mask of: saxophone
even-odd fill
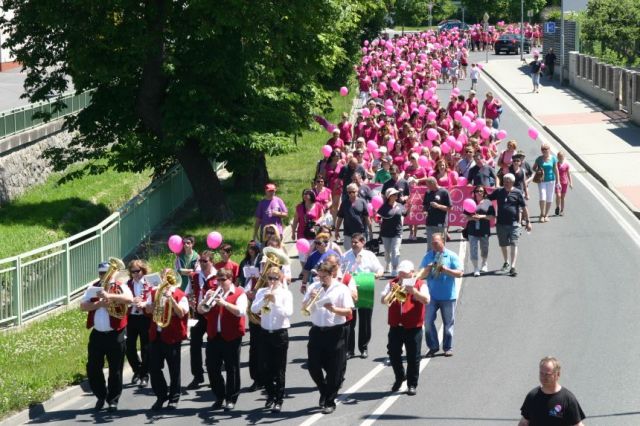
[[[172,292],[175,287],[179,282],[177,273],[173,269],[169,269],[165,272],[162,283],[158,287],[154,296],[153,315],[153,320],[159,327],[164,328],[168,327],[170,325],[173,314],[173,306],[170,299],[171,296],[167,297],[164,296],[165,291],[169,289]]]

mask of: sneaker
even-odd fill
[[[147,387],[149,382],[149,378],[147,376],[143,376],[142,378],[141,376],[140,382],[138,386],[140,387],[138,388],[143,388]]]
[[[509,275],[513,277],[517,276],[517,272],[515,267],[511,267],[509,271]]]
[[[483,273],[487,273],[488,271],[488,267],[487,263],[483,263],[483,264],[480,270]]]
[[[556,216],[560,215],[560,209],[561,208],[557,207],[555,209],[555,214]]]
[[[387,265],[385,269],[385,274],[390,274],[391,272],[391,265]]]
[[[140,375],[139,377],[138,373],[134,373],[131,380],[131,384],[138,384],[140,380]]]
[[[480,272],[479,269],[476,268],[473,273],[474,278],[475,277],[479,277],[480,276]]]
[[[508,262],[505,262],[502,267],[501,270],[501,271],[506,273],[507,272],[509,271],[510,265]]]

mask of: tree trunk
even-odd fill
[[[234,188],[252,191],[262,191],[265,184],[269,182],[269,177],[264,153],[260,152],[253,152],[247,151],[242,153],[243,162],[241,163],[233,165],[233,170]]]
[[[199,151],[198,140],[188,139],[183,148],[176,155],[188,178],[192,186],[195,200],[201,215],[205,220],[220,221],[231,219],[232,213],[227,205],[225,196],[220,181],[215,172],[209,159]]]

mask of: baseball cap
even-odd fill
[[[98,271],[99,273],[106,272],[109,270],[109,263],[105,262],[100,262],[98,266]]]
[[[411,261],[407,260],[402,260],[398,266],[397,271],[400,272],[408,273],[413,271],[414,269],[414,265]]]
[[[276,186],[275,184],[270,183],[265,185],[265,190],[268,191],[275,191],[277,187]]]

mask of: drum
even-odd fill
[[[358,290],[358,301],[355,305],[359,308],[373,308],[374,299],[375,281],[375,273],[358,273],[354,275],[355,282]]]

